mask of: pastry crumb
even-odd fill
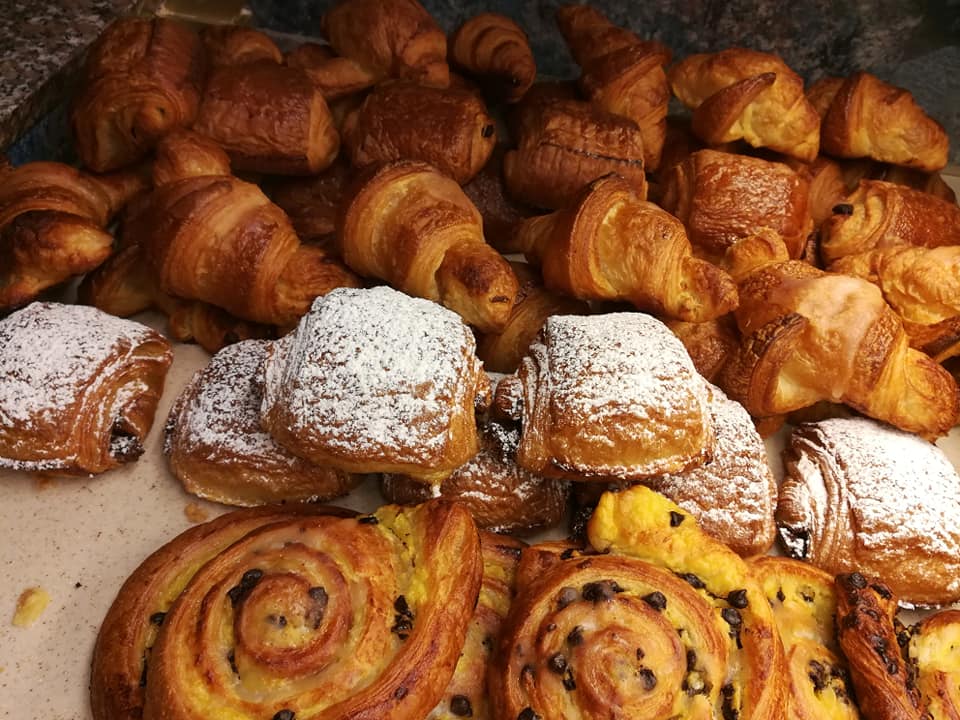
[[[24,590],[18,598],[12,624],[17,627],[25,628],[35,624],[50,602],[50,596],[45,590],[39,587],[31,587]]]
[[[195,503],[188,503],[184,509],[184,513],[188,520],[194,523],[201,523],[206,521],[209,517],[207,511]]]

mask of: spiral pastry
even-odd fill
[[[452,675],[478,594],[482,569],[477,531],[465,509],[435,500],[410,510],[386,506],[370,517],[346,518],[324,515],[290,515],[251,529],[205,562],[181,569],[174,576],[193,575],[165,614],[147,664],[143,710],[144,720],[181,720],[205,718],[277,718],[281,720],[316,718],[422,718],[439,700]]]
[[[960,717],[960,610],[948,609],[931,615],[912,628],[907,646],[907,657],[916,669],[918,686],[922,699],[922,706],[934,720],[947,720]]]
[[[627,490],[603,495],[586,529],[589,542],[596,550],[637,558],[666,570],[690,584],[709,607],[714,623],[720,625],[728,651],[719,685],[713,682],[710,692],[721,691],[714,712],[720,717],[741,720],[781,720],[787,691],[784,653],[770,605],[745,562],[731,550],[702,531],[691,516],[665,497],[641,485]],[[680,717],[700,717],[691,712]],[[672,718],[674,714],[668,712],[661,717]],[[710,700],[718,699],[708,693]]]
[[[783,557],[759,556],[749,561],[750,569],[760,584],[772,608],[784,649],[788,669],[789,711],[783,716],[789,720],[818,720],[822,718],[837,720],[852,720],[861,717],[854,702],[848,666],[837,644],[834,620],[837,605],[833,576],[807,563]]]

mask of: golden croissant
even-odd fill
[[[807,162],[817,157],[820,141],[820,119],[815,108],[805,97],[802,77],[793,72],[778,56],[741,48],[731,48],[715,53],[697,54],[689,56],[670,68],[669,79],[674,92],[684,105],[693,110],[693,131],[708,144],[718,144],[742,139],[754,147],[766,147]]]
[[[346,264],[362,276],[379,278],[408,294],[436,301],[461,315],[465,321],[485,332],[501,331],[507,322],[518,291],[518,282],[507,261],[484,241],[481,216],[456,182],[423,162],[399,161],[374,168],[359,178],[342,203],[338,239]]]
[[[622,300],[631,302],[638,308],[673,319],[700,322],[719,317],[737,306],[737,289],[728,274],[710,263],[695,257],[683,226],[676,218],[638,196],[629,182],[617,176],[608,176],[590,184],[571,208],[523,221],[517,232],[517,243],[531,261],[541,265],[545,283],[548,288],[586,300]]]
[[[579,84],[591,102],[606,111],[627,117],[638,123],[643,141],[645,167],[652,171],[658,168],[666,132],[666,118],[671,91],[663,66],[670,61],[671,53],[662,43],[643,40],[630,31],[616,26],[597,10],[586,5],[565,5],[558,10],[557,19],[561,31],[582,72]]]
[[[302,44],[285,55],[284,62],[290,67],[303,69],[328,102],[352,95],[376,84],[378,78],[376,74],[365,69],[353,60],[337,55],[329,45],[308,42]]]
[[[77,152],[83,164],[98,172],[117,169],[143,158],[163,136],[175,129],[191,125],[197,116],[204,79],[205,57],[201,40],[191,29],[173,20],[124,17],[111,24],[90,49],[78,93],[70,109],[70,120],[76,141]]]
[[[925,113],[908,91],[885,82],[873,75],[860,71],[843,80],[828,78],[811,88],[821,109],[822,120],[821,137],[822,150],[827,154],[843,158],[869,157],[879,161],[931,171],[941,170],[948,161],[949,139],[943,127]]]
[[[520,26],[506,16],[495,13],[482,13],[466,21],[452,36],[450,42],[450,55],[453,63],[478,80],[485,89],[489,88],[492,96],[510,103],[519,101],[534,82],[536,75],[536,64],[526,35]]]
[[[879,289],[866,280],[822,271],[800,261],[770,262],[751,273],[739,284],[740,304],[735,314],[743,339],[738,350],[722,370],[718,384],[757,417],[778,415],[807,407],[821,400],[844,403],[867,415],[906,430],[931,437],[943,436],[956,424],[960,410],[960,393],[952,376],[924,354],[911,348],[901,320],[885,302]]]

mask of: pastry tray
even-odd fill
[[[194,372],[205,365],[210,355],[196,345],[176,344],[174,360],[143,456],[136,462],[96,477],[52,478],[0,470],[0,604],[0,719],[91,720],[88,697],[90,659],[100,623],[124,580],[145,557],[193,523],[230,511],[229,507],[200,500],[184,492],[169,470],[161,450],[163,425],[171,404]],[[50,595],[50,603],[34,625],[24,628],[11,624],[20,592],[31,587],[40,587]],[[375,478],[369,478],[338,504],[361,511],[371,511],[383,503]],[[779,480],[783,473],[780,458],[785,430],[766,440],[770,464]],[[955,466],[960,468],[960,426],[938,442]],[[165,319],[156,313],[146,313],[133,318],[165,332]],[[527,540],[555,539],[566,535],[566,524]],[[945,179],[960,193],[960,169],[953,167],[944,172]]]

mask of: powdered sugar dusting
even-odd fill
[[[151,329],[138,323],[110,315],[90,306],[35,302],[0,321],[0,439],[5,435],[4,428],[15,428],[19,435],[26,430],[53,438],[67,436],[73,428],[62,427],[64,417],[77,416],[86,396],[111,376],[110,368],[123,367],[141,344],[160,337]],[[56,459],[16,460],[0,457],[0,466],[26,470],[58,469],[64,465],[60,447],[50,447],[41,451]],[[15,457],[18,453],[18,446],[8,448]],[[119,399],[126,398],[121,387]]]
[[[939,557],[960,569],[960,549],[955,536],[960,523],[960,479],[948,459],[939,448],[914,435],[865,418],[837,418],[802,426],[795,431],[791,444],[800,458],[792,464],[791,483],[803,483],[805,494],[792,493],[795,498],[808,500],[811,545],[821,541],[825,533],[832,533],[837,524],[831,516],[836,513],[850,513],[849,524],[865,554],[878,559],[913,556]],[[805,458],[808,453],[814,457],[812,463]],[[836,487],[831,487],[835,477],[839,479]]]
[[[435,457],[448,444],[452,415],[466,405],[472,408],[480,365],[474,354],[474,337],[458,315],[430,301],[411,297],[384,286],[367,290],[339,289],[317,299],[290,339],[266,360],[266,386],[262,414],[281,404],[289,414],[293,434],[321,442],[327,450],[377,460],[424,463]]]
[[[701,466],[681,473],[665,475],[649,479],[649,485],[675,502],[696,517],[705,532],[727,544],[743,555],[765,552],[774,541],[774,511],[776,500],[776,483],[768,463],[765,445],[746,410],[738,402],[728,399],[720,388],[709,386],[710,391],[709,410],[716,438],[712,460]]]

